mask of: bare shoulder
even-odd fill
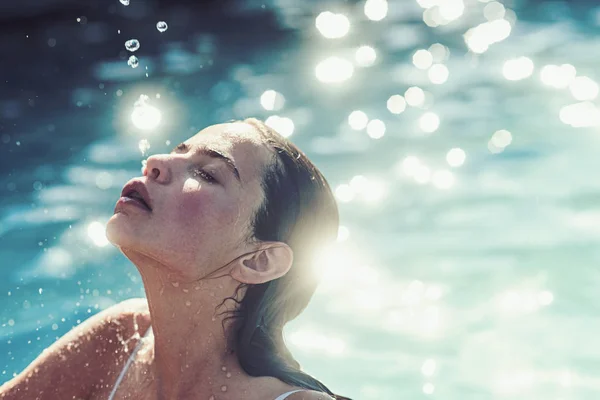
[[[145,298],[133,298],[121,302],[103,311],[105,314],[103,317],[106,323],[123,323],[142,324],[144,330],[150,325],[150,314],[147,301]]]
[[[287,397],[286,400],[334,400],[334,398],[323,392],[316,391],[312,390],[302,390],[304,391],[294,393]]]
[[[97,313],[73,328],[49,346],[18,375],[0,387],[0,399],[38,398],[47,399],[85,397],[97,379],[97,369],[93,366],[102,366],[104,362],[109,362],[120,342],[116,338],[121,335],[125,337],[132,334],[135,328],[146,329],[151,322],[146,299],[134,298],[121,302]]]

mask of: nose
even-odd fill
[[[154,155],[147,158],[145,167],[143,171],[143,175],[148,177],[153,180],[160,183],[166,183],[170,178],[170,170],[166,158],[169,156],[158,155]]]

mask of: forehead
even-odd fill
[[[257,178],[262,175],[263,168],[271,162],[273,154],[265,143],[257,130],[253,126],[246,123],[237,122],[212,125],[203,129],[185,141],[188,144],[202,146],[206,146],[221,151],[234,160],[243,182],[250,181]]]

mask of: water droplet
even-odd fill
[[[181,290],[185,293],[188,293],[189,291],[189,290],[184,288],[184,289]]]
[[[139,61],[137,57],[133,55],[131,56],[130,56],[127,62],[127,64],[133,68],[134,68],[138,67],[139,63]]]
[[[144,156],[150,147],[150,144],[147,139],[143,139],[139,141],[138,147],[142,154]]]
[[[212,320],[213,321],[215,321],[215,317],[213,315]]]
[[[39,290],[39,294],[42,294],[43,290],[42,288],[39,288],[38,292]]]
[[[229,378],[231,377],[231,373],[229,372],[227,372],[226,377]]]
[[[215,400],[215,398],[212,394],[209,399],[210,400]]]
[[[221,390],[222,392],[226,392],[227,391],[227,387],[228,386],[225,385],[221,386]]]
[[[200,286],[196,286],[195,289],[196,290],[200,290]]]
[[[130,4],[130,0],[119,0],[124,6],[128,6]]]
[[[134,52],[139,49],[140,45],[139,41],[136,39],[131,39],[125,42],[125,46],[128,51]]]
[[[190,300],[186,301],[185,305],[186,303],[186,306],[190,307],[188,306],[191,306],[191,302],[189,301]]]
[[[171,283],[174,287],[178,287],[179,285],[179,283],[177,282],[173,282]]]
[[[164,286],[162,286],[159,292],[160,295],[162,295],[164,291]]]
[[[168,26],[166,22],[164,21],[159,21],[156,25],[157,30],[162,33],[168,29]]]
[[[226,371],[227,370],[226,366],[223,366],[222,369],[222,371]]]

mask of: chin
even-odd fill
[[[120,247],[130,245],[134,238],[131,231],[131,227],[124,223],[122,223],[126,221],[119,221],[120,217],[118,214],[114,214],[109,220],[106,225],[106,237],[109,242],[117,247]]]

